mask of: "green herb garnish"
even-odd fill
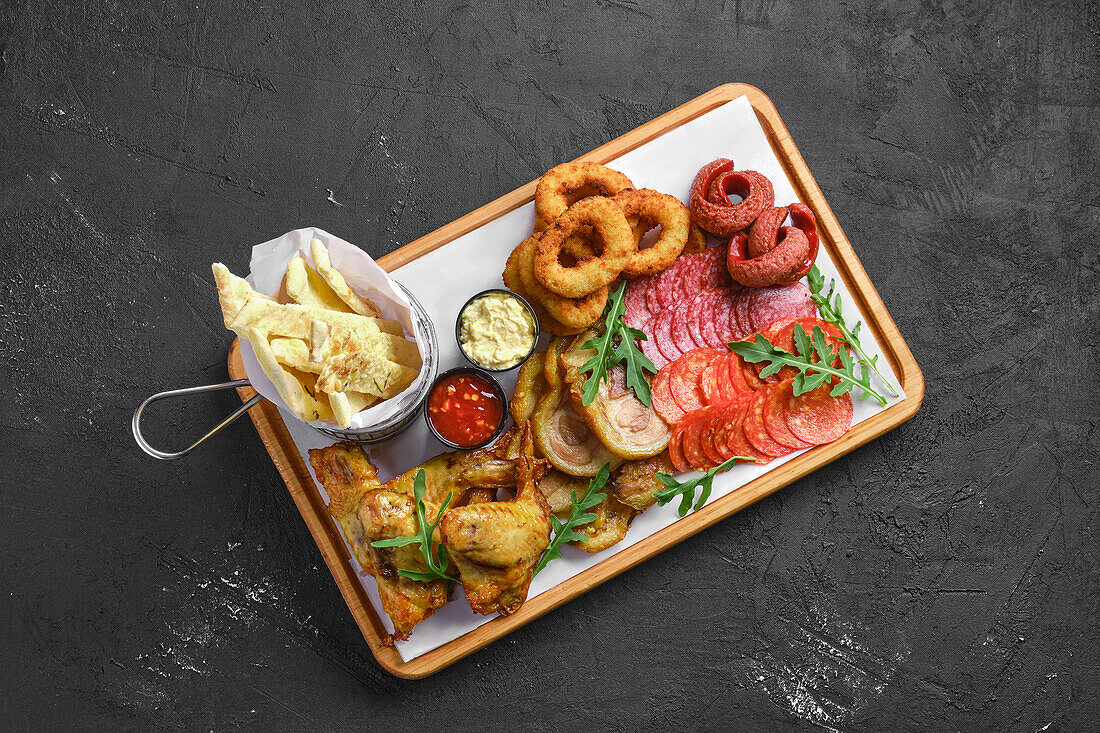
[[[807,277],[812,297],[823,320],[833,323],[840,329],[846,342],[858,354],[860,363],[865,370],[870,369],[887,388],[893,397],[899,396],[890,382],[882,375],[876,364],[878,357],[868,358],[861,345],[858,337],[862,322],[858,320],[852,330],[846,326],[842,313],[840,292],[835,292],[836,281],[830,278],[829,289],[826,294],[821,294],[824,287],[824,278],[816,264],[811,267]]]
[[[554,532],[554,536],[535,569],[533,575],[537,574],[549,561],[561,557],[560,548],[566,542],[586,540],[585,536],[576,531],[576,527],[584,525],[596,520],[597,516],[589,511],[607,498],[605,493],[600,492],[608,480],[610,469],[608,464],[604,464],[590,481],[589,485],[583,497],[578,499],[575,488],[571,493],[570,515],[563,524],[555,515],[549,515]]]
[[[738,461],[753,462],[753,458],[741,456],[734,456],[725,462],[709,470],[701,477],[682,482],[668,474],[657,472],[655,477],[667,487],[652,494],[658,501],[659,506],[663,506],[673,501],[678,495],[681,499],[678,512],[681,517],[687,515],[689,507],[694,511],[698,511],[706,502],[712,493],[714,477],[719,473],[729,469]],[[696,491],[702,489],[697,501],[695,498]]]
[[[610,370],[622,361],[625,365],[627,387],[633,390],[637,398],[648,407],[651,403],[650,386],[644,372],[655,374],[657,369],[650,359],[637,347],[636,339],[646,340],[647,336],[641,331],[627,325],[622,317],[625,312],[624,296],[626,284],[624,281],[609,299],[604,314],[604,332],[599,336],[585,342],[581,348],[595,350],[596,354],[581,367],[581,372],[590,374],[583,383],[582,404],[586,406],[592,403],[599,391],[600,381],[609,380]]]
[[[452,498],[452,492],[448,492],[436,515],[435,523],[428,523],[426,516],[426,509],[423,497],[426,492],[426,480],[425,471],[421,468],[417,473],[414,480],[414,494],[418,527],[417,535],[374,541],[370,545],[377,548],[400,547],[419,542],[425,564],[429,571],[425,572],[397,569],[400,575],[416,581],[428,581],[438,579],[457,582],[456,578],[446,575],[449,563],[449,558],[443,544],[437,544],[437,559],[431,551],[432,536]]]
[[[882,405],[886,405],[887,399],[871,387],[869,373],[865,370],[859,372],[854,361],[845,349],[832,346],[820,326],[815,325],[812,340],[799,323],[794,325],[794,337],[797,355],[773,346],[767,338],[756,332],[754,340],[744,340],[730,343],[729,348],[751,363],[769,362],[759,373],[762,378],[776,373],[785,366],[790,366],[800,371],[793,383],[794,395],[801,395],[820,386],[831,377],[837,378],[837,384],[830,390],[831,395],[838,396],[858,386],[863,398],[872,397]],[[841,363],[839,367],[832,366],[838,355]]]

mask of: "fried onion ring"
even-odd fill
[[[517,246],[508,260],[504,274],[505,283],[510,289],[523,295],[546,311],[554,322],[545,324],[547,330],[558,335],[567,335],[580,332],[597,322],[604,311],[609,291],[605,285],[583,298],[567,298],[554,293],[541,284],[534,274],[534,261],[537,244],[545,234],[529,236]]]
[[[773,207],[764,211],[756,220],[747,236],[743,231],[735,233],[730,241],[727,258],[727,267],[732,278],[743,285],[756,288],[795,282],[808,270],[816,256],[816,246],[811,245],[810,234],[795,226],[781,226],[788,213],[787,207]],[[805,224],[805,214],[813,215],[803,204],[793,204],[791,208],[800,207],[799,218]],[[816,224],[811,235],[816,242]]]
[[[635,235],[636,250],[620,274],[630,279],[654,274],[669,267],[682,252],[690,236],[690,215],[686,206],[675,197],[649,189],[624,191],[613,198],[622,208],[629,221],[637,223],[632,227]],[[647,229],[660,225],[661,229],[659,237],[653,245],[645,249],[636,249]]]
[[[599,291],[615,280],[637,250],[634,236],[621,206],[611,199],[600,197],[588,197],[572,205],[557,220],[552,228],[542,233],[535,248],[534,273],[538,281],[549,290],[567,298],[582,298]],[[580,232],[585,225],[589,225],[602,244],[599,256],[582,261],[572,267],[564,267],[560,261],[563,243],[567,238]]]
[[[547,171],[539,180],[535,195],[535,233],[551,228],[554,223],[571,205],[584,196],[575,195],[585,190],[590,195],[613,196],[634,186],[624,174],[596,163],[580,162],[563,163]]]

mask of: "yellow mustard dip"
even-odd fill
[[[492,369],[506,369],[516,365],[524,359],[532,349],[536,338],[534,319],[522,302],[515,297],[504,293],[489,293],[474,300],[463,309],[460,318],[459,340],[462,349],[471,360],[482,366]]]

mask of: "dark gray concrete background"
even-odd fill
[[[5,729],[678,730],[1094,730],[1100,713],[1097,548],[1098,293],[1100,13],[1094,3],[880,2],[545,2],[132,2],[11,0],[0,5],[0,236],[4,237],[0,388],[0,726]],[[246,419],[187,461],[159,464],[137,451],[127,431],[131,410],[151,391],[223,380],[230,335],[222,328],[209,265],[216,259],[244,272],[250,245],[303,225],[319,225],[380,256],[723,82],[748,81],[770,94],[929,382],[924,407],[912,422],[423,682],[395,680],[376,665],[252,426]],[[153,412],[158,441],[183,443],[237,404],[233,394]]]

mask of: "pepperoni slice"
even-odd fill
[[[738,355],[740,359],[741,372],[746,384],[751,390],[755,391],[761,388],[765,383],[759,378],[755,364],[746,361]]]
[[[672,436],[669,443],[668,450],[670,461],[676,470],[680,472],[686,472],[691,468],[685,459],[682,450],[682,446],[683,432],[681,427],[677,427],[673,432]]]
[[[766,387],[756,392],[746,411],[744,423],[744,433],[748,442],[761,453],[773,457],[779,457],[791,452],[787,447],[773,440],[766,430],[763,420],[764,406],[771,391],[771,387]]]
[[[730,315],[734,301],[735,294],[731,288],[722,288],[717,291],[712,303],[712,320],[720,343],[723,347],[729,342],[736,340],[735,332],[730,320]]]
[[[751,446],[747,440],[744,431],[745,416],[743,412],[731,426],[726,436],[729,451],[734,455],[752,458],[757,464],[767,464],[772,458],[761,453]]]
[[[734,353],[730,353],[726,356],[727,362],[727,369],[729,373],[730,382],[737,392],[751,394],[755,388],[746,381],[744,370],[745,363],[743,359],[739,354]]]
[[[785,285],[775,285],[764,288],[753,289],[754,296],[748,306],[749,323],[751,330],[758,331],[770,324],[780,320],[807,317],[816,317],[818,313],[816,306],[813,302],[809,288],[802,281]]]
[[[683,354],[676,346],[672,336],[672,318],[674,311],[666,308],[651,321],[654,340],[658,349],[668,362],[675,361]]]
[[[835,353],[839,353],[839,349],[844,347],[838,339],[841,333],[835,325],[816,318],[801,318],[773,323],[762,332],[774,346],[792,353],[797,353],[794,334],[796,326],[801,326],[806,333],[812,337],[815,327],[821,327],[827,336],[828,345]],[[800,372],[793,367],[784,366],[780,371],[768,377],[765,381],[776,382],[788,379],[792,379]],[[761,362],[755,365],[757,372],[764,368],[765,363]]]
[[[846,433],[851,426],[853,407],[850,395],[846,393],[838,397],[834,397],[829,394],[830,384],[825,384],[810,392],[797,396],[793,396],[793,383],[785,382],[779,385],[784,388],[787,426],[795,437],[808,443],[821,444],[832,442]]]
[[[688,297],[678,302],[674,309],[671,324],[671,331],[673,341],[680,352],[686,353],[704,345],[696,342],[692,332],[693,317],[691,309],[695,299],[694,297]]]
[[[728,404],[716,407],[704,426],[702,434],[702,442],[704,450],[715,461],[715,465],[722,463],[732,457],[727,443],[722,440],[722,435],[727,428],[728,416]]]
[[[735,454],[730,446],[730,432],[744,415],[745,409],[751,398],[751,393],[739,393],[734,400],[722,407],[720,412],[721,420],[721,425],[715,437],[716,442],[722,443],[725,447],[719,449],[725,454],[727,459]]]
[[[788,448],[792,451],[810,448],[813,444],[803,441],[795,436],[788,427],[786,421],[786,403],[792,392],[789,384],[779,384],[769,389],[763,412],[763,425],[768,434],[775,442]]]
[[[703,470],[710,467],[710,460],[704,452],[701,443],[702,422],[709,416],[708,407],[689,414],[682,426],[683,432],[681,447],[685,461],[693,468]]]
[[[704,408],[704,413],[699,422],[699,442],[703,453],[707,459],[707,468],[718,465],[725,460],[714,441],[718,426],[717,420],[720,416],[724,406],[720,405]]]
[[[690,351],[671,365],[669,378],[671,392],[674,399],[684,411],[689,413],[703,407],[705,398],[700,383],[700,376],[705,368],[719,353],[712,349],[703,348]]]
[[[674,425],[680,422],[686,414],[674,399],[671,393],[669,381],[670,367],[666,365],[660,369],[654,377],[651,386],[651,403],[654,410],[667,424]]]
[[[628,283],[624,293],[624,321],[630,326],[641,329],[655,314],[649,309],[646,294],[650,278],[642,277]]]
[[[719,381],[716,372],[725,370],[724,364],[721,359],[715,359],[705,367],[700,375],[700,384],[704,397],[704,404],[708,405],[717,404],[721,404],[727,401],[720,389]]]

